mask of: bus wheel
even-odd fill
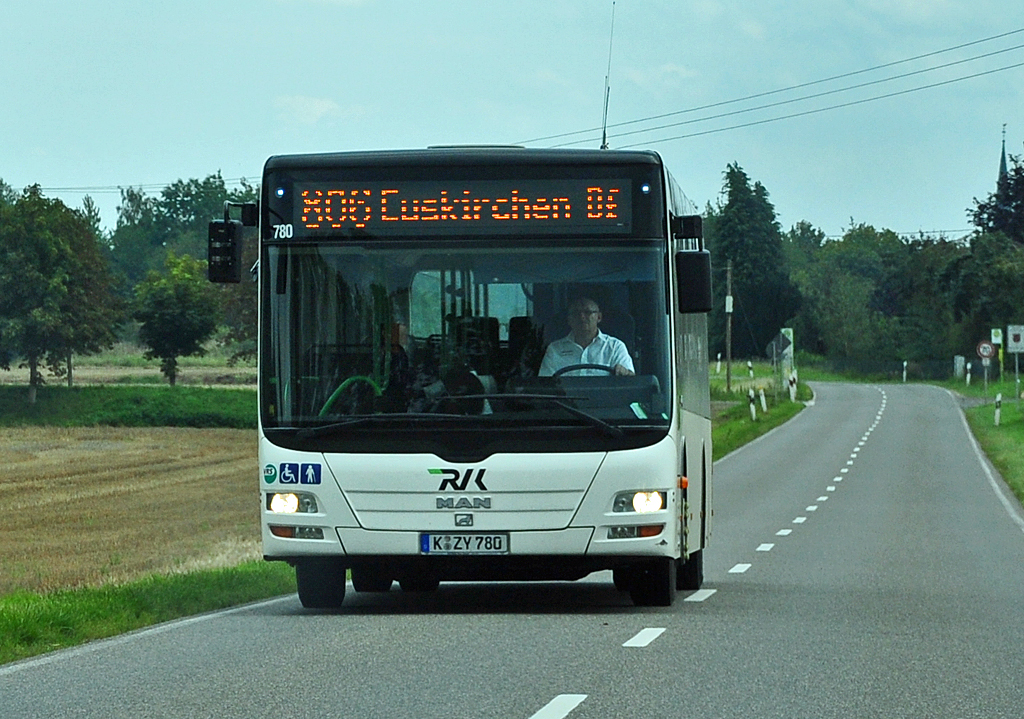
[[[637,565],[630,586],[630,594],[635,606],[670,606],[673,602],[675,597],[677,578],[677,569],[676,558],[661,558],[651,562]]]
[[[681,558],[678,561],[676,584],[677,589],[682,590],[696,590],[700,589],[703,583],[703,554],[701,550],[690,554],[685,561]]]
[[[301,604],[306,608],[337,608],[344,602],[346,586],[344,569],[329,561],[300,561],[295,565],[298,594]]]
[[[615,567],[612,571],[613,582],[616,589],[621,592],[629,591],[632,579],[631,573],[629,567]]]
[[[353,587],[357,592],[385,592],[390,591],[393,582],[392,578],[381,573],[370,567],[353,567],[351,571],[351,575]]]

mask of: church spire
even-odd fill
[[[1006,125],[1004,122],[1002,130],[1002,147],[998,179],[998,183],[1000,183],[1007,177],[1007,169],[1005,145]]]

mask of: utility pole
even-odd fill
[[[733,300],[732,293],[732,260],[729,259],[727,265],[727,288],[725,301],[726,323],[726,365],[727,393],[731,393],[731,345]]]

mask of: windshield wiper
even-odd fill
[[[621,438],[626,434],[621,428],[569,404],[565,400],[583,399],[576,397],[564,397],[545,394],[474,394],[470,395],[454,395],[444,399],[457,401],[466,400],[487,400],[538,401],[553,404],[614,438]],[[317,438],[362,425],[378,422],[391,422],[412,419],[463,419],[474,415],[427,412],[425,413],[404,413],[361,415],[352,417],[343,421],[329,424],[299,429],[296,433],[296,438],[304,440]]]
[[[579,397],[564,397],[545,394],[476,394],[474,395],[457,395],[450,398],[459,400],[468,399],[509,400],[509,401],[532,400],[548,402],[565,410],[574,416],[584,420],[593,426],[602,430],[611,437],[622,438],[626,433],[619,427],[611,424],[591,414],[569,404],[563,400],[586,399]]]
[[[296,433],[297,439],[314,439],[346,429],[353,428],[357,426],[376,422],[406,420],[412,418],[420,419],[425,418],[463,418],[465,415],[428,413],[397,413],[393,414],[379,414],[354,416],[344,421],[323,425],[301,428]]]

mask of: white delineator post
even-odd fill
[[[995,425],[996,427],[1000,426],[1002,394],[997,392],[995,403]]]
[[[762,413],[767,413],[766,399],[763,387],[759,391],[759,395]]]
[[[748,400],[751,417],[752,421],[756,421],[756,417],[755,394],[753,388],[748,389]]]

